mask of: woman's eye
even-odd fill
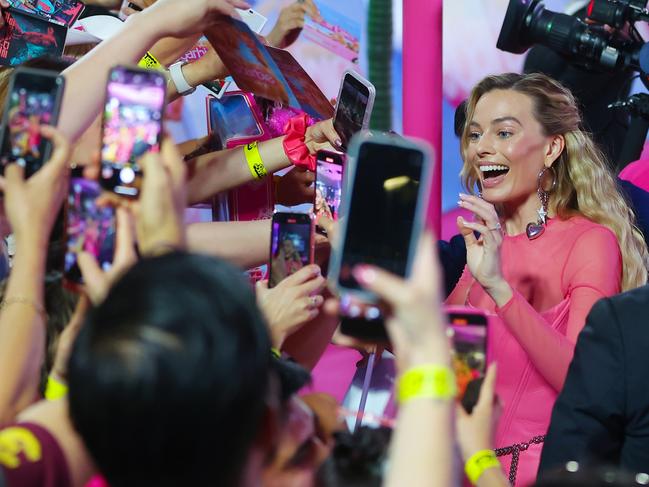
[[[512,132],[505,130],[502,130],[498,131],[498,136],[501,138],[509,138],[512,134]]]
[[[471,141],[475,141],[479,140],[481,134],[478,132],[470,132],[468,135],[468,139]]]

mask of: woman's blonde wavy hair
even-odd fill
[[[582,129],[581,118],[575,99],[569,90],[556,81],[543,74],[506,74],[487,76],[474,87],[466,105],[466,120],[472,120],[477,102],[485,94],[493,90],[512,90],[526,95],[532,100],[534,117],[542,126],[544,135],[564,135],[565,148],[552,166],[557,176],[557,185],[550,197],[549,205],[559,218],[565,219],[578,214],[606,227],[615,233],[619,242],[622,258],[622,279],[621,286],[623,291],[635,288],[647,282],[649,255],[642,233],[635,225],[635,216],[624,196],[620,192],[615,179],[602,152],[598,149],[589,134]],[[476,168],[467,163],[466,154],[469,142],[469,127],[465,122],[462,135],[461,146],[464,163],[461,174],[463,184],[469,192],[474,193],[479,180]]]

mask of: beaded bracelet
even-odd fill
[[[500,468],[500,464],[493,450],[480,450],[472,455],[465,464],[465,470],[467,477],[472,484],[476,485],[478,480],[486,470],[493,468]]]
[[[416,398],[428,398],[444,400],[453,399],[456,395],[456,382],[454,373],[449,367],[437,365],[421,365],[408,370],[399,378],[397,386],[397,398],[400,403],[404,403]]]

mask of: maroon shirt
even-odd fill
[[[52,435],[43,427],[30,423],[19,423],[6,426],[0,429],[0,476],[4,475],[5,482],[7,487],[70,487],[71,481],[67,464],[62,450]]]

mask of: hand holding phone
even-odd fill
[[[77,257],[80,252],[87,252],[95,258],[101,270],[108,271],[112,264],[114,251],[116,230],[114,209],[109,206],[101,206],[97,204],[97,200],[101,193],[101,188],[97,182],[81,178],[71,178],[68,198],[67,221],[67,251],[65,257],[64,275],[67,281],[78,284],[84,282],[77,261]]]
[[[360,131],[368,128],[370,120],[376,92],[373,84],[352,70],[347,70],[343,75],[342,81],[337,100],[333,124],[336,131],[341,139],[343,149],[346,149],[353,135]]]
[[[57,122],[64,88],[64,78],[54,72],[43,70],[27,68],[17,68],[14,72],[10,81],[3,119],[0,156],[0,172],[4,173],[4,167],[10,163],[16,163],[24,167],[26,177],[32,176],[49,159],[52,152],[52,146],[49,140],[41,135],[40,129],[42,125],[50,125],[55,126]]]
[[[312,215],[304,213],[290,213],[276,212],[273,216],[271,238],[269,288],[276,286],[279,282],[313,262],[314,254],[314,228]]]
[[[488,322],[487,315],[480,309],[456,306],[445,308],[448,315],[448,334],[452,342],[452,362],[457,381],[458,399],[468,413],[471,413],[478,401],[480,390],[487,368],[487,338]]]
[[[330,282],[343,296],[349,294],[367,302],[376,302],[377,296],[361,287],[354,277],[353,271],[356,266],[362,264],[371,264],[403,277],[410,276],[416,245],[423,230],[431,179],[430,153],[426,147],[403,139],[396,139],[379,134],[356,135],[352,145],[344,176],[345,182],[339,224],[339,244],[333,250],[329,273]]]
[[[330,220],[334,221],[338,220],[339,209],[342,197],[343,181],[343,174],[345,155],[340,153],[322,150],[317,152],[316,157],[316,172],[315,191],[314,212],[317,220],[323,216]]]
[[[148,152],[159,152],[166,92],[166,81],[163,74],[157,71],[117,66],[110,71],[107,89],[102,131],[101,170],[100,179],[102,187],[121,195],[134,197],[138,195],[142,174],[137,160]]]

